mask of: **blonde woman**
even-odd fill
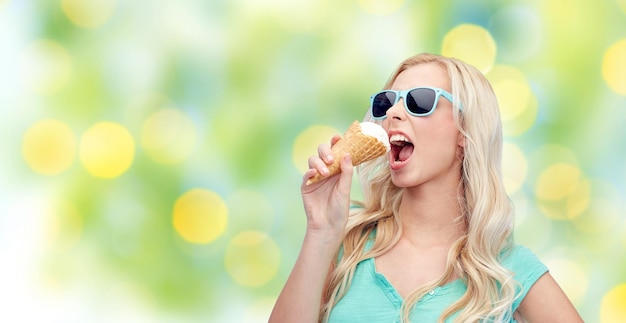
[[[360,166],[359,172],[365,200],[351,207],[350,192],[353,171],[349,155],[341,160],[341,173],[309,186],[303,184],[317,174],[328,174],[327,166],[333,162],[329,145],[319,145],[318,155],[309,158],[309,170],[304,174],[301,189],[307,221],[306,233],[298,259],[275,305],[269,322],[582,322],[580,316],[546,268],[530,250],[512,242],[513,208],[503,186],[500,169],[502,140],[501,124],[496,97],[486,78],[476,69],[458,60],[431,54],[420,54],[405,60],[392,75],[384,90],[373,96],[365,120],[380,123],[389,135],[392,149],[386,156]],[[331,146],[340,138],[336,135],[331,141]]]

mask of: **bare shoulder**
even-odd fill
[[[516,317],[521,316],[521,322],[584,322],[573,305],[561,288],[548,271],[538,279],[530,289],[518,308]]]

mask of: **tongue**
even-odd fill
[[[398,160],[400,161],[404,161],[408,159],[411,155],[413,153],[414,147],[412,144],[408,144],[404,146],[403,146],[400,151],[398,155]]]

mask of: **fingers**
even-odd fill
[[[331,147],[342,138],[341,137],[340,135],[336,135],[331,138]]]
[[[334,161],[334,157],[332,153],[331,146],[330,146],[326,144],[322,144],[318,146],[318,155],[325,163],[329,165],[333,163]],[[334,144],[331,140],[331,145],[335,145]]]
[[[336,165],[333,165],[336,161],[331,148],[333,146],[341,139],[341,135],[336,135],[331,138],[330,145],[326,144],[322,144],[318,146],[318,152],[317,156],[311,156],[308,160],[309,170],[305,173],[304,177],[304,181],[307,185],[318,181],[323,177],[325,177],[332,173],[329,168],[331,164],[333,169],[332,174],[337,172]],[[311,180],[313,177],[317,178],[312,181],[311,182]]]
[[[322,144],[318,146],[318,156],[313,156],[309,157],[308,161],[309,169],[315,169],[318,173],[322,175],[326,175],[330,172],[327,166],[333,164],[335,160],[330,147],[328,144]],[[334,144],[332,139],[330,144]],[[334,138],[339,136],[335,136]]]
[[[317,169],[311,168],[307,170],[303,176],[302,186],[302,190],[303,189],[311,184],[311,181],[318,173]]]
[[[303,187],[320,182],[325,181],[326,178],[334,178],[333,183],[342,182],[338,185],[342,187],[347,191],[350,191],[351,187],[353,168],[351,157],[348,153],[347,155],[345,155],[332,166],[332,171],[329,171],[326,166],[322,166],[321,171],[313,167],[308,169],[303,176]],[[323,163],[319,157],[311,157],[309,164]]]
[[[330,171],[328,167],[329,164],[328,164],[318,156],[311,156],[308,161],[309,166],[309,170],[315,170],[314,175],[318,173],[322,175],[326,175],[330,173]]]

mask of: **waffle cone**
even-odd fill
[[[324,177],[319,173],[306,182],[307,185],[315,183],[324,178],[337,174],[341,172],[340,165],[340,160],[347,154],[351,155],[352,166],[355,166],[383,155],[387,152],[386,146],[374,137],[366,135],[362,133],[359,121],[354,121],[348,129],[342,138],[331,147],[331,151],[334,158],[334,162],[328,166],[330,173]]]

